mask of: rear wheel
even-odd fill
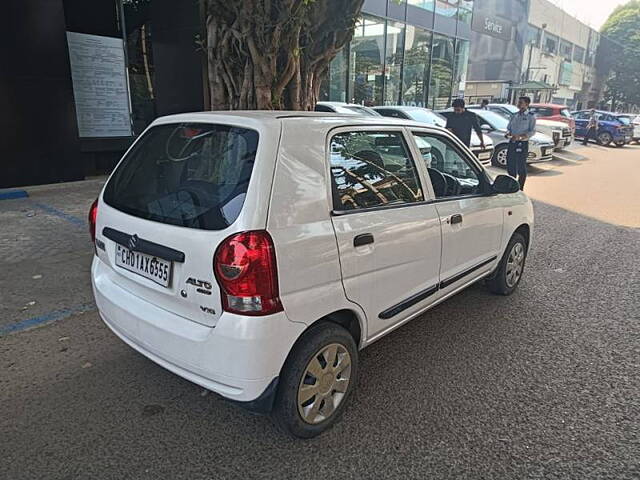
[[[608,146],[613,142],[613,138],[611,134],[607,132],[600,132],[602,133],[598,134],[597,139],[600,144],[604,146]]]
[[[506,169],[507,167],[507,163],[508,145],[503,145],[496,148],[493,155],[492,159],[492,163],[494,166]]]
[[[315,437],[333,426],[342,414],[357,380],[358,364],[358,354],[357,347],[351,334],[341,326],[331,323],[323,322],[311,327],[298,341],[291,352],[283,368],[272,414],[277,423],[283,430],[296,437],[303,438]]]
[[[512,237],[493,277],[486,282],[491,292],[501,295],[510,295],[515,291],[523,275],[526,260],[527,248],[527,243],[523,235],[516,232]]]

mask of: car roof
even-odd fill
[[[334,101],[320,101],[315,104],[320,105],[331,106],[344,107],[360,107],[371,108],[373,107],[368,107],[364,105],[353,103],[342,102]]]
[[[386,105],[384,106],[369,107],[375,110],[386,109],[391,109],[404,111],[415,110],[423,110],[434,111],[425,107],[414,106],[396,105]]]
[[[531,103],[530,106],[535,107],[557,108],[560,109],[565,109],[569,108],[566,105],[549,103]]]
[[[349,115],[330,112],[298,111],[245,111],[237,110],[235,111],[210,111],[183,113],[160,117],[153,122],[151,126],[163,124],[178,123],[212,123],[235,124],[249,128],[261,125],[268,128],[278,126],[284,121],[294,121],[298,122],[302,120],[320,126],[325,125],[328,129],[343,126],[403,126],[427,128],[426,124],[409,120],[384,117]]]

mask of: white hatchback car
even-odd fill
[[[469,150],[447,131],[404,120],[298,112],[216,112],[173,115],[156,120],[125,154],[89,213],[95,248],[91,279],[100,317],[123,341],[164,368],[254,411],[271,412],[283,429],[298,437],[313,437],[331,426],[341,414],[357,381],[359,350],[482,278],[493,292],[505,295],[514,292],[521,278],[532,236],[533,206],[510,176],[490,178]]]

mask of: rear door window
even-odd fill
[[[336,134],[332,139],[330,157],[333,188],[334,209],[338,211],[351,210],[413,203],[424,200],[416,167],[401,132],[357,131]]]
[[[249,184],[255,160],[259,135],[255,130],[216,124],[184,123],[156,126],[151,128],[136,144],[121,163],[108,182],[103,197],[107,204],[127,214],[162,223],[204,230],[222,230],[232,224],[240,214]]]

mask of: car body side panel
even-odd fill
[[[271,198],[267,228],[274,241],[278,266],[280,295],[284,307],[290,320],[310,325],[319,319],[338,310],[347,309],[352,311],[358,316],[363,334],[367,331],[364,313],[358,305],[347,300],[343,287],[336,239],[330,216],[329,190],[324,156],[327,128],[316,123],[312,124],[291,119],[283,121],[283,129],[281,147],[278,157]]]

